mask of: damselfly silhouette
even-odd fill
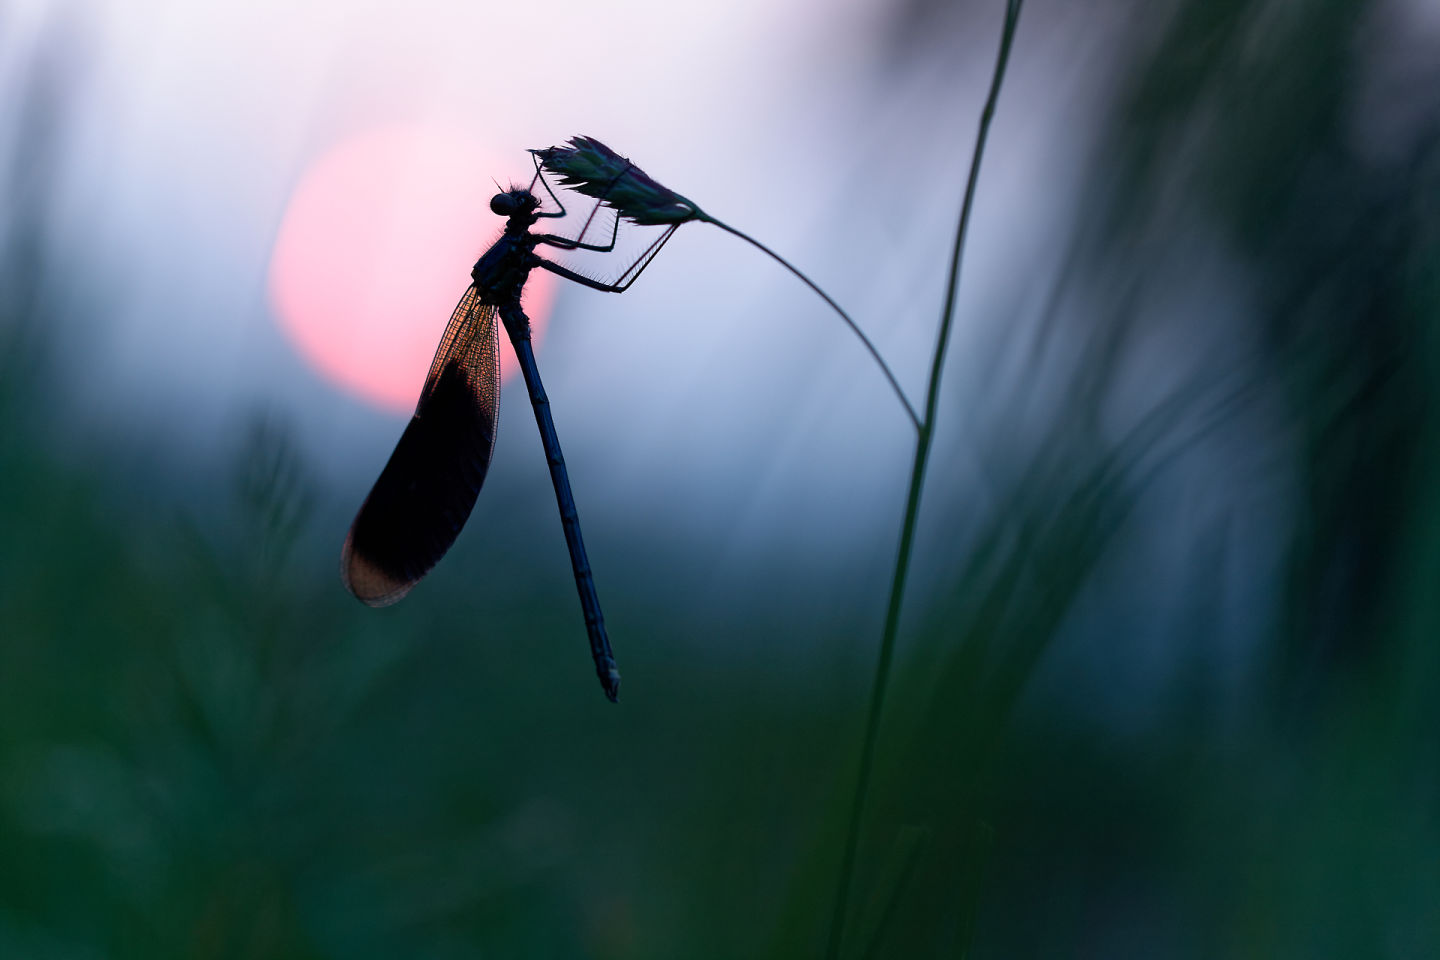
[[[597,674],[608,698],[617,700],[620,677],[609,643],[558,439],[532,350],[530,321],[521,308],[521,292],[531,270],[537,267],[596,290],[621,293],[637,279],[676,228],[670,225],[613,283],[599,282],[535,254],[540,244],[564,250],[614,251],[619,225],[618,214],[608,243],[584,243],[584,238],[600,207],[598,202],[575,239],[530,231],[539,219],[564,217],[566,211],[546,181],[537,157],[535,175],[528,188],[512,188],[491,198],[492,212],[508,218],[503,235],[479,258],[472,271],[472,282],[452,314],[428,374],[415,413],[349,530],[342,555],[342,574],[349,591],[369,606],[385,606],[402,598],[449,549],[472,510],[492,457],[500,393],[497,314],[514,348],[531,401],[551,475]],[[541,202],[532,191],[538,181],[559,210],[540,213]]]

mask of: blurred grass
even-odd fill
[[[1041,324],[1017,327],[993,368],[1019,370],[1012,387],[996,378],[982,492],[940,476],[924,522],[946,545],[944,587],[904,637],[859,867],[852,956],[952,956],[974,936],[974,956],[1419,957],[1440,953],[1440,603],[1440,460],[1433,415],[1440,352],[1440,181],[1435,116],[1381,160],[1356,148],[1349,130],[1377,4],[1189,1],[1143,25],[1070,262]],[[39,59],[9,167],[0,273],[0,894],[0,957],[811,957],[823,941],[863,704],[852,666],[872,641],[864,624],[820,624],[832,659],[800,675],[699,653],[725,631],[783,621],[784,598],[754,598],[735,623],[709,624],[677,594],[615,575],[613,603],[651,611],[651,630],[626,641],[625,664],[648,692],[606,712],[580,669],[572,598],[533,583],[534,557],[436,570],[436,584],[403,615],[359,609],[338,586],[333,532],[301,438],[263,413],[237,432],[234,464],[213,474],[135,477],[116,449],[63,416],[49,394],[67,372],[50,331],[79,323],[52,294],[69,262],[48,231],[46,175],[62,142],[66,87]],[[1191,350],[1173,264],[1190,256],[1199,235],[1224,246],[1253,309],[1209,318],[1233,342],[1227,351]],[[1132,608],[1158,596],[1173,611],[1146,638],[1179,665],[1136,675],[1117,662]],[[1104,708],[1159,688],[1161,709],[1117,722]],[[1136,374],[1156,367],[1155,339],[1172,345],[1164,389],[1134,390]],[[1234,663],[1218,657],[1238,622],[1253,624]],[[1197,489],[1220,500],[1212,520],[1190,515]],[[61,454],[59,437],[92,441],[89,459]],[[1167,552],[1185,573],[1178,582],[1157,567]],[[1236,504],[1259,502],[1263,524]]]

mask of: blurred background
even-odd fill
[[[7,0],[0,10],[0,957],[782,957],[819,955],[824,943],[915,436],[865,352],[816,298],[755,251],[705,225],[686,225],[636,286],[620,298],[536,280],[526,298],[625,687],[617,708],[596,689],[551,488],[523,390],[508,385],[490,479],[456,548],[401,605],[369,611],[340,586],[337,555],[349,521],[397,440],[450,309],[501,223],[485,207],[495,183],[529,182],[528,149],[594,134],[706,209],[788,255],[852,312],[921,403],[955,221],[1004,8],[998,0],[497,5],[447,2]],[[980,182],[897,663],[860,850],[845,957],[1419,957],[1440,954],[1440,440],[1433,426],[1440,339],[1440,9],[1430,0],[1032,1],[1025,7]]]

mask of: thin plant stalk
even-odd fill
[[[562,186],[570,187],[614,209],[619,217],[640,225],[667,226],[671,232],[682,224],[693,221],[710,223],[750,244],[773,259],[806,285],[831,307],[861,342],[879,367],[918,433],[921,425],[918,414],[885,360],[857,323],[823,290],[800,270],[760,241],[704,212],[696,203],[656,181],[633,163],[593,137],[579,136],[570,138],[568,144],[533,150],[538,180],[542,167],[559,177]]]
[[[855,321],[824,291],[801,271],[761,242],[728,224],[702,213],[696,219],[707,222],[749,243],[772,258],[804,283],[835,311],[862,343],[880,368],[906,412],[918,434],[922,429],[921,421],[914,407],[906,396],[897,379],[877,349]]]
[[[899,548],[870,699],[860,759],[825,954],[827,960],[839,959],[852,889],[860,830],[873,772],[875,752],[911,558],[925,472],[932,443],[941,377],[951,332],[963,251],[974,201],[983,154],[1008,61],[1023,0],[1008,0],[994,73],[981,117],[950,262],[945,298],[929,380],[923,420],[918,423],[916,445]]]

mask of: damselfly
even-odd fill
[[[342,574],[349,591],[369,606],[385,606],[402,598],[446,553],[469,516],[487,472],[493,451],[500,393],[497,314],[513,346],[531,400],[553,484],[598,677],[609,699],[617,700],[620,677],[608,639],[562,454],[532,349],[530,321],[521,307],[521,292],[531,270],[538,267],[593,289],[619,293],[631,286],[677,227],[670,224],[613,283],[598,282],[535,254],[537,246],[604,252],[615,250],[619,215],[607,244],[584,243],[584,238],[599,209],[599,202],[575,239],[530,231],[540,219],[564,217],[566,211],[544,178],[538,152],[535,175],[528,188],[513,188],[492,197],[491,211],[508,219],[503,234],[474,264],[471,283],[453,312],[427,376],[415,413],[350,528],[342,554]],[[534,191],[537,181],[559,209],[543,213]],[[614,181],[631,174],[629,162]]]

